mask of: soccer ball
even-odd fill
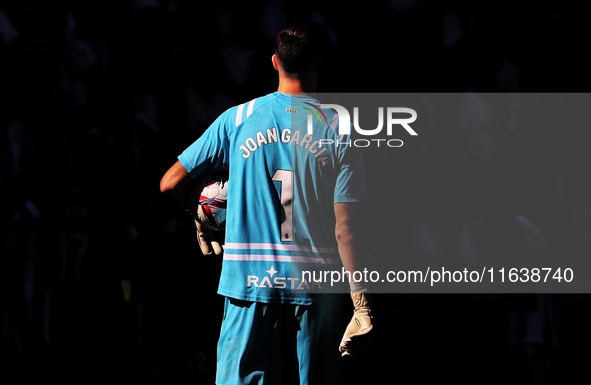
[[[227,201],[227,194],[228,182],[226,173],[214,173],[198,179],[194,180],[190,190],[194,205],[190,209],[192,215],[197,221],[212,230],[224,230],[225,228]]]

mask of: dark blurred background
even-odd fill
[[[0,384],[126,383],[135,384],[213,384],[216,345],[222,313],[222,300],[216,293],[220,262],[200,255],[191,218],[162,199],[158,181],[182,150],[195,141],[214,119],[227,108],[274,91],[278,83],[271,62],[274,34],[289,21],[308,20],[325,26],[329,32],[328,58],[318,92],[585,92],[590,90],[590,1],[449,1],[407,0],[316,2],[311,1],[203,2],[184,0],[5,0],[0,3]],[[385,177],[399,178],[402,187],[391,196],[400,208],[389,229],[374,229],[377,235],[394,239],[391,251],[435,258],[452,254],[473,255],[479,252],[576,253],[584,258],[591,254],[591,209],[588,178],[589,152],[578,127],[560,127],[553,133],[487,126],[475,132],[461,130],[427,138],[420,150],[387,165]],[[344,366],[342,383],[526,383],[589,383],[589,296],[583,295],[389,295],[376,295],[376,323],[380,327],[373,350]],[[454,145],[441,147],[440,139]]]

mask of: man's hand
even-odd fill
[[[225,231],[221,230],[212,230],[195,220],[195,224],[197,229],[197,238],[202,252],[204,256],[210,256],[214,255],[219,256],[223,254],[224,248]]]
[[[160,190],[180,208],[187,210],[194,216],[198,204],[195,200],[190,188],[190,182],[192,179],[178,159],[173,166],[166,172],[160,183]],[[207,256],[214,255],[218,256],[223,254],[225,233],[224,231],[214,231],[201,224],[195,220],[195,224],[197,229],[197,238],[203,254]]]
[[[366,293],[351,293],[351,297],[354,305],[354,314],[346,329],[339,347],[342,356],[354,356],[367,348],[373,339],[373,333],[372,314],[371,310],[372,304],[371,296]]]

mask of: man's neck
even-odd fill
[[[307,94],[316,91],[315,83],[315,79],[305,82],[298,79],[294,79],[286,77],[279,77],[279,85],[277,91],[278,92],[286,94]]]

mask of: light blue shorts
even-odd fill
[[[216,385],[261,384],[277,385],[282,384],[328,385],[335,384],[339,376],[341,365],[341,356],[338,349],[344,330],[342,299],[316,305],[269,304],[226,298],[224,313],[217,353],[217,362]]]

